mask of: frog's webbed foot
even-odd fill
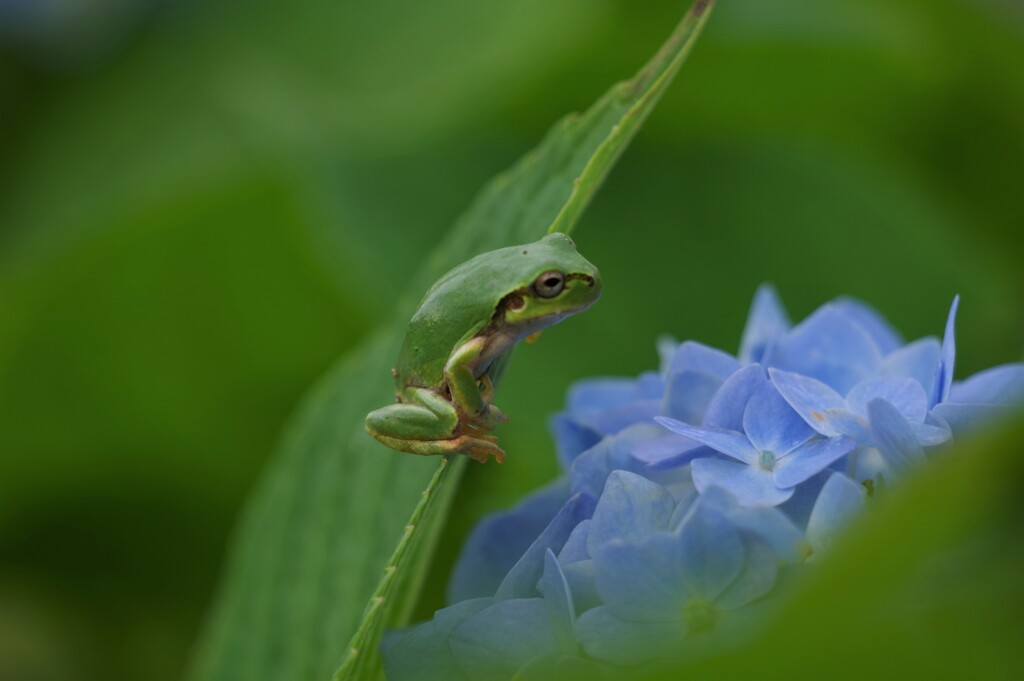
[[[493,456],[496,462],[500,464],[504,463],[505,459],[505,453],[501,447],[497,445],[497,440],[492,436],[484,436],[486,437],[462,435],[454,441],[459,443],[458,453],[464,454],[481,463],[486,463],[489,457]]]

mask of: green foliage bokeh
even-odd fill
[[[0,374],[0,660],[27,679],[177,679],[216,580],[228,530],[298,397],[328,365],[388,315],[411,273],[484,181],[532,147],[555,119],[587,105],[611,83],[634,72],[682,12],[678,2],[539,2],[337,3],[311,0],[300,3],[170,3],[101,56],[62,52],[46,42],[0,45]],[[607,289],[600,305],[517,352],[498,401],[512,419],[499,433],[510,456],[506,466],[471,467],[453,511],[424,612],[440,603],[446,563],[475,519],[555,475],[555,463],[544,423],[573,379],[600,374],[631,374],[655,366],[654,339],[663,332],[734,350],[755,286],[773,280],[796,318],[837,294],[855,295],[878,307],[909,338],[939,333],[953,293],[962,294],[957,376],[1021,357],[1024,335],[1021,217],[1024,211],[1024,15],[1008,4],[949,0],[843,2],[722,0],[687,66],[578,226],[579,248],[601,268]]]

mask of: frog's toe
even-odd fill
[[[457,444],[457,451],[468,456],[481,463],[486,463],[489,457],[493,457],[497,463],[504,463],[505,459],[505,453],[500,446],[497,445],[497,439],[492,436],[462,436],[456,440]]]

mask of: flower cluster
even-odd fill
[[[695,342],[660,342],[661,369],[632,379],[595,379],[572,387],[565,411],[553,417],[552,426],[564,475],[508,511],[485,518],[472,533],[449,584],[449,603],[429,622],[388,636],[383,650],[389,680],[552,678],[659,659],[683,648],[711,645],[710,632],[724,632],[755,615],[783,571],[824,551],[840,527],[866,503],[866,498],[928,458],[929,450],[1024,403],[1024,363],[1000,366],[953,383],[955,299],[941,340],[926,338],[906,344],[876,312],[852,299],[833,300],[793,327],[771,287],[758,290],[736,357]]]

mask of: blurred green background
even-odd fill
[[[589,105],[611,82],[631,75],[670,32],[685,3],[619,0],[378,2],[190,2],[167,0],[13,0],[0,4],[0,680],[141,681],[178,678],[217,579],[229,530],[300,394],[336,359],[388,315],[409,274],[485,181],[533,147],[556,118]],[[773,280],[796,319],[835,295],[852,294],[878,307],[909,338],[940,333],[952,295],[962,293],[957,376],[1023,357],[1024,319],[1024,10],[1000,0],[721,0],[690,61],[583,220],[576,235],[582,252],[600,266],[607,286],[599,306],[518,351],[498,401],[513,420],[499,432],[510,455],[506,466],[473,467],[464,481],[424,607],[435,604],[457,542],[481,513],[503,506],[556,473],[545,422],[571,381],[589,375],[635,373],[655,366],[654,339],[664,332],[735,350],[754,288]]]

